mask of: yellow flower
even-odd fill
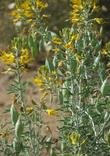
[[[13,53],[7,53],[4,51],[3,51],[1,56],[0,59],[6,64],[10,64],[14,62],[15,58]]]
[[[25,16],[28,17],[32,17],[33,15],[31,7],[31,2],[30,4],[29,0],[25,0],[27,1],[21,3],[17,5],[16,4],[16,9],[11,12],[11,16],[14,17],[14,21],[15,23],[20,20],[23,19],[21,18]]]
[[[54,37],[52,40],[53,43],[58,45],[62,44],[62,42],[60,38]]]
[[[21,9],[21,13],[24,17],[25,16],[29,18],[34,16],[34,14],[31,7],[32,6],[31,3],[32,2],[26,1],[22,3],[21,4],[19,7],[20,11]]]
[[[104,19],[102,18],[95,18],[94,20],[99,24],[103,24],[104,23]]]
[[[96,0],[94,0],[93,3],[93,10],[96,10],[97,6],[96,5]]]
[[[29,54],[28,49],[21,49],[20,63],[22,64],[26,64],[30,62],[32,59]]]
[[[37,86],[41,87],[44,83],[43,82],[40,78],[36,77],[34,80],[34,82]]]
[[[56,75],[57,73],[54,69],[52,72],[52,75]]]
[[[31,6],[32,6],[30,1],[28,0],[27,0],[23,2],[17,5],[16,4],[16,9],[11,12],[11,16],[14,17],[14,21],[15,23],[23,18],[24,18],[24,16],[29,18],[33,18],[31,17],[34,16],[33,10],[32,10]]]
[[[65,50],[66,49],[72,49],[72,45],[71,41],[67,43],[64,45]]]
[[[24,11],[23,15],[29,18],[33,17],[34,15],[35,14],[31,11],[29,10],[25,10],[27,11]]]
[[[59,61],[58,63],[58,67],[62,67],[63,63],[63,61]]]
[[[106,55],[108,54],[108,50],[106,49],[102,49],[101,54]]]
[[[14,17],[14,21],[16,22],[17,21],[21,18],[21,16],[19,12],[16,11],[18,10],[14,10],[11,12],[11,16]]]
[[[48,79],[50,81],[52,81],[52,77],[49,76]]]
[[[31,2],[30,4],[29,0],[25,0],[22,4],[21,2],[21,5],[18,7],[24,10],[30,10],[31,6]]]
[[[32,113],[33,111],[33,107],[26,107],[26,112],[28,113]]]
[[[69,139],[71,143],[71,144],[76,145],[79,143],[80,136],[81,135],[76,132],[73,132],[69,137]]]
[[[43,9],[49,6],[48,5],[47,3],[44,3],[40,0],[36,0],[36,4],[37,8]]]
[[[79,37],[78,34],[74,34],[73,36],[72,34],[71,41],[71,42],[77,40],[78,40]]]
[[[58,114],[58,112],[54,109],[47,109],[46,111],[49,116],[54,116]]]
[[[73,24],[77,24],[81,19],[81,15],[80,17],[81,13],[82,9],[83,11],[83,5],[81,0],[72,0],[72,7],[71,16],[71,20]]]
[[[59,49],[58,48],[54,48],[53,51],[53,52],[58,53]]]
[[[90,0],[92,1],[88,0],[72,0],[71,4],[72,2],[72,10],[70,16],[71,14],[71,21],[74,25],[75,24],[79,25],[85,21],[87,21],[89,18],[89,14],[87,13],[92,7],[92,12],[98,9],[98,7],[96,5],[96,0]]]
[[[92,5],[92,12],[97,11],[99,11],[99,8],[101,7],[97,6],[96,0],[93,0]]]
[[[48,6],[48,4],[41,1],[42,0],[36,0],[33,4],[33,1],[31,0],[25,0],[25,1],[18,3],[17,2],[16,9],[11,12],[11,16],[14,17],[14,20],[13,20],[15,23],[18,22],[18,21],[23,19],[23,21],[26,20],[24,21],[28,23],[32,20],[33,20],[34,17],[35,19],[36,13],[35,14],[36,6],[39,10],[40,11]],[[42,16],[45,17],[46,17],[46,15]]]

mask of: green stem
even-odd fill
[[[27,121],[29,125],[29,130],[31,142],[31,144],[33,151],[34,156],[36,156],[36,152],[34,151],[36,151],[34,145],[32,137],[32,126],[29,118],[26,114],[26,109],[23,95],[24,93],[24,91],[22,90],[21,75],[20,69],[19,58],[19,53],[17,49],[16,52],[16,69],[18,82],[20,86],[19,89],[19,95],[21,104],[24,112],[25,118]]]

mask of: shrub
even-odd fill
[[[9,145],[7,141],[5,141],[5,146],[1,145],[1,150],[7,155],[11,154],[20,155],[20,154],[27,155],[36,155],[34,156],[42,155],[42,150],[45,149],[50,152],[50,155],[77,156],[102,156],[110,154],[110,133],[109,126],[110,114],[109,116],[110,88],[109,75],[102,60],[104,53],[108,55],[109,49],[108,47],[102,48],[102,28],[100,25],[105,22],[102,18],[96,17],[96,14],[98,6],[95,0],[90,1],[88,0],[71,0],[71,11],[70,15],[71,23],[71,27],[63,28],[59,33],[59,35],[52,36],[50,32],[47,28],[43,27],[41,19],[42,11],[48,5],[40,1],[31,1],[21,2],[17,4],[18,9],[16,13],[17,20],[21,20],[25,24],[27,24],[28,33],[26,33],[27,38],[24,38],[24,34],[13,41],[11,50],[12,52],[7,53],[2,51],[1,59],[10,66],[12,71],[15,73],[15,77],[9,90],[10,93],[14,94],[14,100],[11,109],[11,115],[13,126],[15,133],[13,137],[13,143]],[[42,40],[46,42],[50,41],[52,45],[51,54],[51,58],[47,57],[44,65],[39,68],[35,77],[34,82],[41,92],[40,106],[34,101],[32,99],[32,106],[27,107],[26,102],[26,96],[25,91],[27,83],[22,81],[22,75],[26,64],[33,60],[37,53],[36,42],[39,44]],[[60,125],[58,128],[59,132],[59,136],[58,140],[59,146],[57,147],[52,137],[43,137],[40,132],[44,123],[42,120],[42,112],[46,112],[50,116],[57,116]],[[52,108],[48,108],[47,101],[49,94],[50,96],[50,102],[52,103],[55,97],[58,101],[58,108],[54,109]],[[32,52],[28,54],[28,48]]]

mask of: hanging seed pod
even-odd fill
[[[15,136],[18,138],[20,138],[22,134],[23,130],[23,125],[21,120],[21,116],[19,116],[15,126]]]
[[[101,87],[101,92],[103,96],[110,96],[110,82],[108,80],[107,78],[106,81],[105,79]]]
[[[14,125],[15,125],[18,119],[19,114],[16,109],[14,105],[12,103],[10,110],[11,118],[13,126]]]

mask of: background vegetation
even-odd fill
[[[49,5],[49,6],[46,11],[46,12],[51,15],[48,18],[48,25],[49,29],[53,31],[54,32],[58,32],[58,29],[60,29],[64,27],[69,25],[69,21],[67,21],[67,18],[69,14],[70,8],[70,3],[69,5],[70,0],[49,0],[47,1]],[[0,3],[0,38],[0,44],[3,48],[3,45],[7,45],[5,46],[7,47],[13,37],[16,36],[16,32],[11,19],[10,17],[10,13],[9,4],[13,3],[15,1],[11,0],[1,0]],[[109,20],[110,14],[110,5],[109,0],[99,0],[100,5],[101,7],[101,11],[98,12],[99,16],[104,18],[105,20],[106,18],[107,23],[103,24],[104,31],[103,35],[104,41],[104,43],[108,41],[109,41],[110,35],[110,18]]]

